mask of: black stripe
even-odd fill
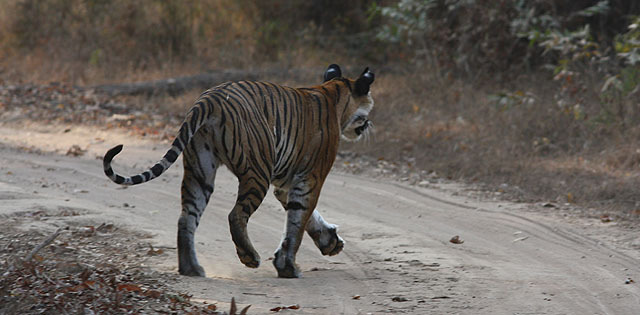
[[[189,199],[183,199],[181,203],[183,207],[183,209],[187,207],[184,206],[188,205],[190,205],[194,208],[197,208],[197,206],[193,200]],[[192,199],[194,198],[192,197],[191,197]]]
[[[178,155],[175,151],[171,150],[170,150],[165,154],[164,159],[165,159],[171,163],[174,163],[176,160],[178,156]]]
[[[288,202],[286,206],[286,210],[302,210],[306,209],[304,207],[301,203],[294,201],[290,201],[292,202]]]
[[[262,200],[263,196],[264,198],[264,193],[255,188],[250,188],[250,189],[246,191],[247,192],[241,195],[238,195],[237,199],[238,201],[242,201],[247,200],[250,195],[252,195],[256,197],[257,199]]]
[[[247,214],[247,215],[251,215],[252,213],[251,208],[253,208],[249,205],[243,205],[243,209],[242,207],[243,212]]]
[[[194,135],[196,131],[198,124],[197,124],[199,116],[200,110],[198,107],[193,107],[191,111],[192,111],[192,114],[190,122],[191,128],[191,134]]]
[[[251,92],[247,89],[248,82],[241,82],[244,84],[238,84],[237,86],[244,91],[243,95],[247,101],[247,103],[257,104],[255,103],[257,103],[254,96],[256,94]],[[249,102],[249,100],[245,97],[248,95],[250,97],[253,102]]]
[[[201,110],[200,118],[198,122],[198,126],[201,126],[203,123],[207,115],[207,110],[206,99],[202,99],[198,104],[200,106]]]
[[[133,184],[137,184],[142,183],[143,179],[141,175],[136,175],[132,177],[131,178]]]
[[[159,163],[155,165],[151,168],[151,170],[156,177],[160,175],[164,171],[164,167],[160,164]]]
[[[251,177],[243,183],[247,184],[252,181],[256,183],[254,184],[257,185],[262,193],[265,195],[268,189],[268,183],[266,187],[263,183],[264,182],[258,181],[255,177]]]
[[[110,166],[110,168],[104,171],[107,176],[110,177],[114,174],[114,172],[112,168]]]

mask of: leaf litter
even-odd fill
[[[40,230],[21,231],[16,228],[18,224],[3,228],[0,233],[0,314],[70,313],[101,314],[175,313],[186,314],[222,314],[215,305],[192,301],[190,294],[172,291],[166,284],[171,276],[144,267],[144,262],[151,255],[163,255],[163,249],[155,249],[149,245],[140,243],[144,237],[138,232],[130,231],[110,223],[104,223],[97,226],[89,225],[60,228],[50,235]],[[233,299],[230,314],[236,314],[237,307]],[[238,314],[247,314],[247,306]],[[17,216],[17,220],[25,220],[29,218]]]
[[[49,124],[99,126],[106,129],[117,128],[125,128],[135,135],[157,137],[163,139],[169,139],[174,135],[176,126],[180,125],[183,117],[164,111],[160,111],[151,104],[136,106],[130,106],[131,100],[124,97],[113,97],[96,91],[90,88],[83,88],[55,82],[44,85],[29,84],[21,85],[0,85],[0,103],[3,109],[0,113],[0,122],[7,124],[15,124],[22,125],[34,122]],[[86,149],[76,145],[72,145],[65,154],[71,156],[81,156],[86,153]],[[66,133],[72,130],[64,127],[60,132]],[[98,143],[102,139],[95,139]],[[154,113],[152,116],[146,113]]]

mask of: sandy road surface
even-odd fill
[[[249,223],[250,237],[262,257],[262,265],[257,269],[246,268],[237,259],[230,237],[226,218],[235,198],[236,180],[226,171],[220,171],[216,182],[214,194],[196,235],[198,255],[208,278],[177,277],[173,287],[190,292],[195,298],[213,302],[228,301],[233,295],[241,305],[252,304],[251,313],[269,313],[270,308],[281,305],[299,304],[302,309],[282,311],[288,314],[364,314],[369,313],[460,314],[640,314],[640,255],[638,249],[620,247],[602,235],[638,242],[639,234],[621,231],[613,225],[605,226],[594,220],[564,220],[541,212],[531,205],[484,202],[455,193],[455,189],[422,188],[340,174],[330,174],[319,203],[319,210],[329,222],[340,225],[339,233],[346,241],[345,250],[336,257],[323,257],[306,235],[297,258],[303,274],[303,279],[278,279],[270,259],[280,240],[285,214],[273,196],[269,195]],[[144,185],[121,190],[102,174],[100,157],[112,144],[125,143],[124,151],[116,159],[113,167],[124,174],[142,170],[163,155],[167,145],[128,137],[124,134],[76,129],[63,133],[64,128],[48,128],[39,132],[0,128],[0,215],[30,209],[48,209],[73,208],[85,214],[69,220],[114,222],[150,231],[156,246],[175,247],[176,226],[179,213],[179,190],[182,163],[173,167],[162,177]],[[173,249],[156,259],[153,268],[177,275],[177,260]],[[82,158],[63,155],[73,143],[89,150]],[[459,234],[464,244],[451,244],[448,239]],[[49,153],[37,153],[23,147],[40,149]],[[627,278],[635,279],[636,283],[624,284]]]

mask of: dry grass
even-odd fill
[[[187,5],[177,0],[162,1],[146,0],[132,2],[124,0],[104,1],[62,0],[25,0],[0,2],[0,81],[38,83],[57,81],[80,85],[149,80],[202,72],[211,69],[250,68],[274,65],[285,68],[324,65],[327,61],[355,59],[344,54],[348,45],[355,40],[345,41],[344,39],[368,26],[360,8],[367,1],[359,0],[346,5],[343,1],[324,1],[325,10],[318,10],[313,3],[280,0],[267,3],[262,1],[194,0]],[[332,14],[341,9],[340,17]]]
[[[573,203],[593,208],[588,213],[613,213],[620,218],[637,221],[640,205],[640,151],[635,144],[640,136],[638,128],[621,128],[615,125],[598,124],[579,119],[557,106],[551,93],[555,82],[541,74],[509,85],[511,90],[521,89],[534,98],[531,104],[517,104],[510,108],[497,104],[492,95],[507,88],[471,85],[456,80],[436,78],[415,72],[404,74],[380,75],[374,86],[376,105],[372,119],[376,127],[375,142],[368,145],[346,145],[343,149],[408,164],[417,171],[426,170],[447,178],[482,184],[489,190],[507,191],[519,201],[549,201]]]

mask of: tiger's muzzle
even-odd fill
[[[355,132],[357,136],[359,136],[368,128],[372,125],[372,123],[371,121],[367,119],[362,125],[354,129],[354,133]]]

